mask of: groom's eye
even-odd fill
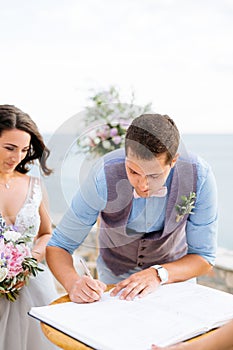
[[[162,175],[160,174],[157,174],[153,175],[149,175],[147,176],[153,179],[157,179]]]
[[[132,169],[130,169],[130,173],[133,174],[139,174],[136,172]]]

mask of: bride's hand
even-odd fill
[[[31,253],[33,258],[37,260],[39,262],[41,262],[43,259],[43,253],[39,251],[35,250],[32,250]]]

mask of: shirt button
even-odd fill
[[[141,251],[145,250],[146,247],[141,247],[140,249]]]
[[[145,255],[139,255],[138,258],[140,258],[140,259],[145,257],[143,256]]]
[[[137,264],[139,265],[138,266],[140,267],[144,265],[145,264],[141,262]]]

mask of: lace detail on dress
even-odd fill
[[[34,236],[38,233],[40,222],[39,207],[41,203],[42,197],[42,193],[39,179],[35,177],[30,177],[30,181],[29,186],[27,197],[23,205],[18,213],[16,217],[15,223],[14,225],[17,229],[22,235],[30,233]]]

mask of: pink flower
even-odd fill
[[[100,139],[102,140],[106,140],[109,136],[110,132],[108,131],[110,130],[108,125],[104,125],[104,126],[99,129],[98,129],[97,133],[98,137],[102,138]]]
[[[7,266],[8,272],[7,277],[10,278],[15,276],[21,272],[23,272],[22,264],[25,258],[26,257],[30,257],[31,255],[29,248],[25,245],[24,244],[20,244],[16,246],[11,242],[9,242],[5,244],[5,257],[7,261]]]
[[[11,301],[15,301],[20,289],[27,283],[29,278],[30,274],[36,275],[41,270],[38,266],[36,260],[32,257],[30,249],[28,243],[32,238],[29,231],[28,235],[23,236],[18,232],[16,228],[10,226],[6,226],[1,220],[1,214],[0,217],[0,284],[1,290],[0,297],[4,296]]]
[[[96,145],[93,139],[89,138],[89,146],[91,147],[95,147]]]
[[[122,139],[121,140],[121,136],[116,136],[112,138],[113,142],[117,145],[121,143]]]
[[[113,137],[117,135],[118,133],[118,132],[117,128],[112,128],[110,131],[110,136]]]

